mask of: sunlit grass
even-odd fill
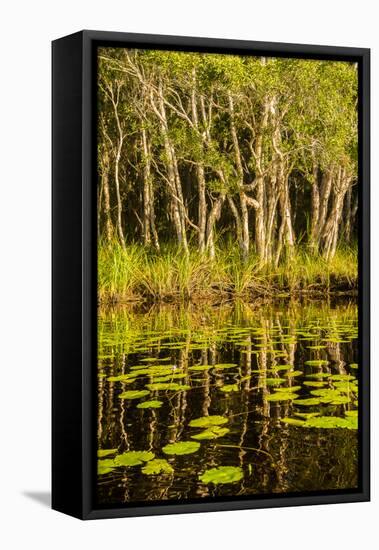
[[[289,293],[303,291],[344,291],[357,288],[357,252],[355,248],[340,247],[331,261],[327,261],[319,255],[311,255],[306,248],[299,248],[276,267],[270,264],[263,265],[255,255],[251,254],[247,261],[243,261],[236,246],[231,244],[219,247],[213,260],[206,255],[202,255],[195,249],[191,249],[188,255],[175,246],[165,245],[160,252],[135,244],[129,245],[124,249],[116,242],[109,245],[100,242],[98,253],[98,293],[100,302],[115,301],[129,301],[142,299],[171,301],[193,299],[213,299],[229,297],[245,297],[257,295],[274,295],[279,292]]]

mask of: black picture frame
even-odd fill
[[[52,210],[53,215],[52,320],[52,508],[81,519],[89,519],[181,513],[368,501],[370,497],[370,49],[292,44],[108,32],[85,30],[52,42],[52,70],[53,122],[52,127],[53,187]],[[360,420],[359,439],[360,450],[359,471],[360,482],[357,490],[287,495],[239,497],[222,501],[140,504],[101,509],[94,507],[94,492],[96,469],[96,438],[94,416],[96,412],[96,336],[97,332],[96,229],[96,85],[96,48],[102,45],[241,54],[356,61],[359,69],[359,343],[361,371],[359,409]]]

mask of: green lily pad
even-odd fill
[[[331,378],[332,381],[348,381],[355,380],[355,378],[353,375],[347,374],[338,374],[336,375],[332,375]]]
[[[274,386],[279,385],[285,382],[286,380],[282,378],[263,378],[259,380],[264,383],[268,386],[270,387]]]
[[[290,392],[286,392],[282,391],[284,392],[278,392],[271,394],[266,397],[267,401],[274,401],[272,402],[279,401],[284,401],[293,400],[297,398],[299,396],[295,393]]]
[[[235,392],[239,391],[238,385],[236,384],[232,384],[228,385],[224,385],[221,387],[220,388],[221,391],[225,393]]]
[[[292,392],[296,392],[300,390],[301,388],[301,386],[292,386],[290,387],[274,388],[274,391],[277,392],[286,392],[284,393]]]
[[[280,422],[290,425],[299,426],[303,426],[304,422],[305,421],[297,419],[295,418],[285,417],[279,420],[282,421]]]
[[[202,427],[206,428],[206,427],[222,425],[227,423],[229,419],[223,416],[213,415],[211,416],[207,416],[194,419],[189,422],[189,426],[192,427]]]
[[[100,458],[102,458],[116,453],[117,451],[117,449],[99,449],[97,452],[97,456]]]
[[[168,474],[172,474],[174,471],[173,467],[164,459],[153,459],[146,464],[141,470],[143,474],[149,475]]]
[[[303,375],[303,372],[298,370],[294,371],[288,371],[284,374],[289,378],[295,377]]]
[[[151,460],[155,457],[154,453],[147,451],[128,451],[115,457],[114,462],[115,466],[134,466],[142,464],[143,462],[147,462]]]
[[[315,380],[319,379],[330,378],[332,375],[329,373],[322,372],[320,373],[316,373],[308,375],[306,375],[306,378],[309,379],[315,379]]]
[[[191,436],[192,439],[201,440],[208,440],[215,439],[221,437],[225,435],[230,431],[228,428],[224,428],[219,426],[213,426],[195,435]]]
[[[293,414],[298,417],[306,420],[309,418],[315,417],[316,416],[320,416],[320,414],[319,412],[303,413],[296,412]]]
[[[183,455],[190,454],[194,453],[198,451],[200,447],[200,443],[193,441],[185,441],[169,444],[163,447],[162,450],[165,454],[172,455]]]
[[[310,406],[319,405],[321,401],[320,400],[319,398],[313,397],[315,398],[296,399],[294,402],[295,405],[306,406]]]
[[[308,360],[303,364],[310,366],[314,366],[318,367],[319,366],[328,365],[330,361],[324,360],[316,359],[318,360]]]
[[[201,481],[206,484],[211,483],[216,484],[223,484],[232,483],[240,481],[243,477],[243,472],[240,467],[226,466],[221,466],[216,468],[212,468],[208,470],[198,477]]]
[[[327,383],[322,381],[318,381],[314,380],[316,381],[304,381],[303,384],[304,386],[311,387],[320,388],[324,386]]]
[[[354,369],[358,369],[358,364],[356,363],[350,363],[350,368]]]
[[[118,395],[118,398],[123,399],[130,399],[130,400],[134,399],[138,399],[145,396],[149,394],[149,390],[133,390],[129,391],[126,391]]]
[[[346,417],[358,417],[358,410],[353,410],[349,411],[346,411],[345,414]]]
[[[314,417],[309,419],[304,423],[304,427],[311,428],[333,429],[338,428],[357,429],[357,418],[352,417],[350,418],[344,418],[332,416],[323,416],[319,417]]]
[[[186,391],[192,388],[188,385],[181,384],[175,383],[152,383],[146,385],[147,388],[152,391]]]
[[[98,475],[103,475],[112,472],[115,468],[116,466],[113,459],[106,459],[104,460],[99,460],[97,469]]]
[[[146,401],[138,404],[136,408],[143,409],[156,408],[160,408],[163,404],[163,402],[158,400],[149,400],[151,401]]]
[[[220,370],[232,368],[237,367],[238,365],[234,363],[221,363],[223,364],[218,364],[214,365],[214,368],[218,370],[220,369]]]
[[[212,365],[197,365],[189,367],[188,366],[188,370],[193,371],[204,371],[208,370],[212,368]]]

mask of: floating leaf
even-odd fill
[[[123,399],[128,399],[132,400],[133,399],[137,399],[145,396],[149,394],[149,390],[133,390],[129,391],[126,391],[118,395],[118,398]]]
[[[136,408],[143,409],[156,408],[160,408],[163,404],[163,402],[158,400],[149,400],[151,401],[146,401],[138,404]]]
[[[238,385],[236,384],[232,384],[228,385],[224,385],[221,387],[220,388],[221,391],[225,393],[235,392],[239,391]]]
[[[358,364],[356,363],[350,363],[350,368],[354,369],[358,369]]]
[[[238,366],[237,364],[233,363],[221,363],[223,364],[218,364],[214,365],[214,368],[218,370],[233,368]]]
[[[296,392],[300,390],[301,388],[301,386],[292,386],[290,387],[274,388],[274,391],[277,392],[286,392],[284,393],[292,392]]]
[[[151,384],[147,384],[146,386],[149,390],[154,391],[186,391],[192,388],[188,385],[181,384],[175,383],[153,383]]]
[[[308,375],[306,375],[306,378],[309,379],[316,379],[330,378],[331,376],[331,374],[330,373],[320,372],[321,373],[316,373]]]
[[[115,468],[116,466],[113,459],[106,459],[104,460],[99,460],[98,463],[98,467],[97,469],[98,475],[103,475],[112,472]]]
[[[264,383],[268,386],[270,387],[272,386],[279,385],[285,382],[286,380],[282,378],[262,378],[261,377],[260,382]]]
[[[322,416],[320,417],[314,417],[309,419],[304,423],[304,427],[310,428],[314,428],[331,429],[338,428],[357,429],[357,422],[355,422],[357,419],[353,417],[349,418],[344,418],[332,416]]]
[[[310,406],[319,405],[320,403],[320,399],[315,397],[314,398],[298,399],[297,398],[294,402],[295,405],[306,406]]]
[[[143,474],[149,475],[168,474],[172,474],[174,471],[173,467],[164,459],[153,459],[146,464],[141,470]]]
[[[206,440],[215,439],[223,436],[230,431],[228,428],[224,428],[217,426],[212,426],[214,427],[210,427],[202,432],[198,434],[191,436],[191,438],[199,440]]]
[[[192,366],[188,368],[188,370],[193,371],[204,371],[208,370],[212,368],[212,365],[195,365],[197,366]]]
[[[295,377],[302,375],[303,375],[303,372],[298,370],[294,371],[287,371],[285,374],[288,378]]]
[[[116,453],[117,451],[117,449],[99,449],[97,452],[97,456],[100,458],[102,458]]]
[[[345,416],[350,417],[358,417],[358,410],[350,410],[352,411],[347,411],[345,412]]]
[[[355,380],[355,378],[353,375],[347,374],[338,374],[336,375],[332,375],[331,378],[332,381],[346,381]]]
[[[211,468],[198,477],[202,482],[206,484],[210,483],[217,484],[222,484],[233,483],[239,481],[243,478],[243,472],[240,467],[226,466],[222,466],[215,468]]]
[[[191,454],[199,450],[200,446],[200,443],[193,441],[185,441],[169,444],[163,447],[162,450],[165,454],[174,455],[182,455]]]
[[[322,360],[318,359],[316,360],[309,360],[305,361],[304,365],[314,366],[318,367],[319,366],[327,365],[330,363],[326,360]]]
[[[321,415],[320,414],[319,412],[306,413],[302,413],[296,412],[293,414],[298,417],[307,420],[305,419],[311,418],[317,416]]]
[[[295,418],[285,417],[279,420],[282,422],[291,425],[297,426],[301,426],[305,423],[303,422],[305,421],[301,420]]]
[[[114,462],[115,466],[136,466],[153,459],[155,455],[149,451],[128,451],[115,457]]]
[[[222,425],[227,423],[228,422],[228,418],[221,416],[216,415],[212,415],[210,416],[206,416],[191,420],[189,423],[190,428],[191,427],[205,427]]]
[[[319,388],[322,387],[326,384],[326,382],[320,381],[304,381],[303,384],[304,386],[311,387]]]
[[[279,401],[295,400],[298,396],[296,393],[287,392],[282,391],[284,392],[278,392],[271,394],[266,397],[267,401],[274,401],[272,402]]]

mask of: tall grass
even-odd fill
[[[130,244],[124,250],[117,242],[110,244],[100,243],[98,250],[98,293],[100,302],[134,301],[143,299],[151,301],[215,300],[233,297],[250,297],[260,295],[274,295],[278,293],[344,291],[354,289],[357,285],[357,251],[352,248],[340,248],[331,262],[326,261],[320,256],[310,255],[305,248],[298,248],[293,255],[285,260],[277,267],[270,265],[261,265],[257,257],[252,254],[246,262],[242,261],[238,249],[232,245],[225,245],[216,250],[216,258],[212,260],[206,255],[202,255],[194,249],[187,255],[175,246],[169,245],[164,246],[160,253],[136,244]]]

